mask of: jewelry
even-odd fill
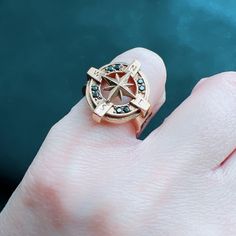
[[[88,79],[85,92],[88,103],[93,112],[92,117],[96,122],[100,122],[103,120],[114,123],[122,123],[135,119],[138,131],[139,131],[145,121],[151,114],[150,104],[148,100],[150,91],[149,84],[142,71],[140,70],[141,64],[138,60],[134,60],[131,64],[123,63],[113,63],[105,65],[98,69],[91,67],[87,73]]]

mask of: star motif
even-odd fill
[[[120,77],[118,73],[115,74],[115,79],[105,75],[102,76],[109,85],[103,88],[106,91],[110,91],[110,92],[107,99],[109,101],[118,96],[122,102],[122,97],[125,96],[132,97],[130,98],[135,98],[135,96],[129,87],[133,86],[134,85],[133,83],[129,83],[128,80],[131,74],[131,72],[129,72],[127,73],[121,77]]]

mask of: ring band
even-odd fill
[[[93,112],[92,116],[95,121],[99,123],[103,120],[109,122],[119,124],[132,120],[136,121],[137,132],[140,132],[144,123],[151,114],[151,106],[149,100],[150,89],[148,81],[143,72],[140,70],[141,64],[138,60],[134,60],[131,64],[123,63],[112,63],[105,65],[98,69],[91,67],[87,72],[87,77],[88,79],[85,90],[85,94],[89,105]]]

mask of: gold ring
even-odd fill
[[[93,112],[92,117],[97,122],[105,121],[113,123],[119,124],[135,119],[138,133],[140,131],[144,123],[151,114],[151,106],[149,100],[150,89],[148,81],[143,72],[140,70],[141,64],[138,60],[134,60],[131,64],[121,62],[119,63],[111,63],[103,66],[98,69],[91,67],[87,72],[88,79],[85,92],[88,103]]]

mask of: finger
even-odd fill
[[[235,185],[236,177],[236,148],[222,161],[218,167],[217,165],[216,171],[221,174],[220,176],[225,178]]]
[[[158,151],[163,153],[165,147],[169,153],[165,159],[166,162],[171,161],[174,165],[178,164],[189,163],[188,168],[194,168],[197,172],[201,168],[205,170],[216,167],[218,165],[235,149],[236,145],[236,73],[232,72],[222,73],[201,81],[195,88],[192,93],[166,120],[163,125],[153,132],[147,139],[147,141],[155,143]]]
[[[109,142],[121,142],[129,140],[134,139],[135,135],[135,130],[132,121],[120,125],[107,123],[96,123],[92,118],[92,112],[89,107],[85,98],[85,96],[61,121],[56,124],[57,130],[62,130],[78,140],[88,142],[103,143],[107,141]],[[165,89],[166,73],[165,66],[162,60],[158,55],[151,51],[143,48],[135,48],[123,53],[115,58],[112,62],[122,62],[131,63],[135,59],[141,62],[141,69],[148,79],[151,88],[150,95],[150,102],[153,106],[153,114],[157,111],[164,102],[165,93]]]
[[[130,50],[118,56],[112,60],[112,62],[116,62],[123,61],[127,63],[131,63],[133,60],[132,57],[134,58],[138,59],[142,64],[141,68],[147,77],[150,85],[151,91],[149,100],[152,105],[152,114],[151,116],[142,128],[142,129],[147,125],[150,120],[156,113],[158,111],[165,101],[165,95],[166,95],[165,91],[166,73],[166,69],[163,60],[155,53],[149,50],[142,48],[137,48]],[[153,62],[150,61],[153,60]]]

